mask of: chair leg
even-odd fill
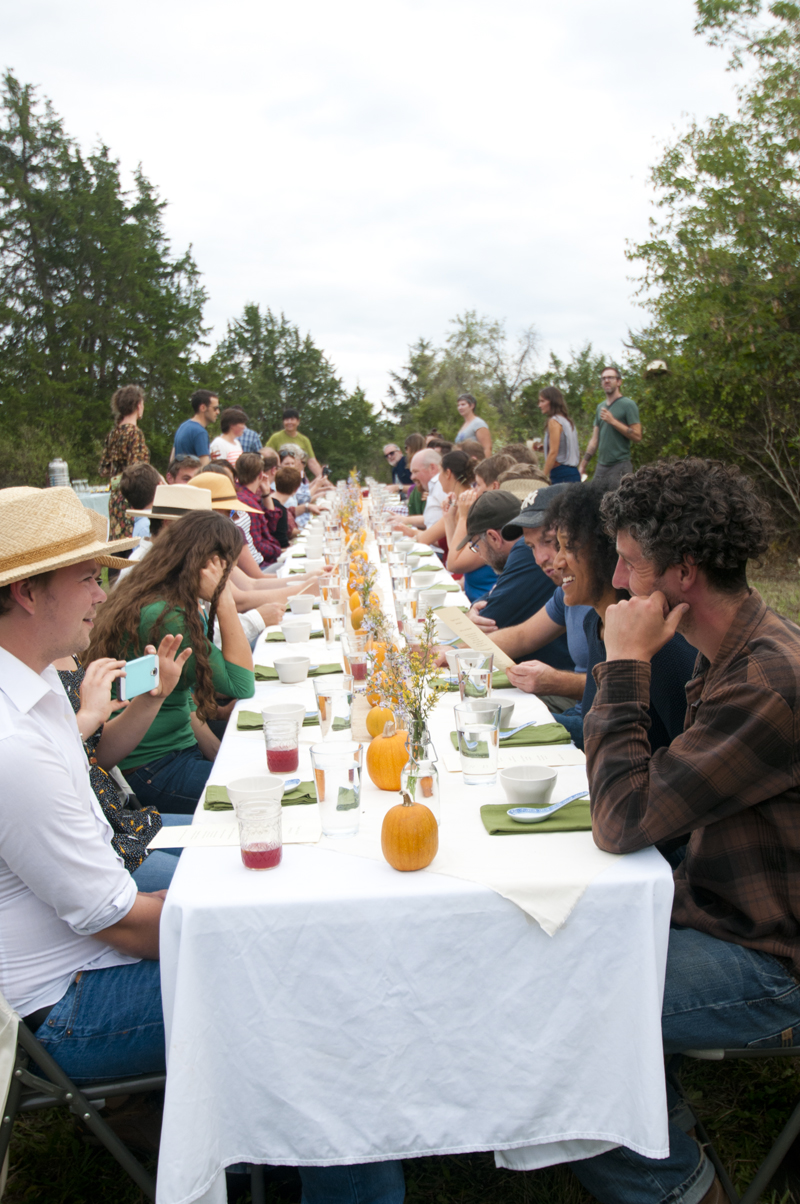
[[[710,1159],[724,1191],[730,1204],[743,1204],[723,1165],[720,1160],[707,1132],[687,1097],[680,1076],[679,1071],[675,1068],[679,1061],[670,1059],[667,1068],[667,1076],[671,1083],[691,1112],[694,1122],[695,1133]]]
[[[18,1030],[18,1041],[30,1058],[34,1060],[54,1084],[65,1092],[65,1098],[73,1112],[79,1116],[134,1181],[151,1200],[155,1200],[155,1181],[101,1117],[93,1105],[80,1091],[52,1057],[22,1023]]]
[[[265,1179],[263,1166],[256,1164],[251,1164],[250,1170],[251,1182],[251,1194],[252,1204],[266,1204],[266,1196]]]
[[[8,1151],[19,1104],[22,1088],[22,1082],[15,1073],[11,1081],[0,1127],[0,1166],[4,1163]],[[27,1064],[27,1057],[20,1057],[18,1052],[15,1069],[20,1069],[23,1064]]]
[[[755,1204],[765,1190],[791,1146],[800,1131],[800,1100],[793,1111],[782,1131],[741,1200],[741,1204]]]

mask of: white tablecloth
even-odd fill
[[[318,846],[285,846],[282,866],[261,874],[245,871],[236,848],[189,849],[182,856],[163,914],[161,963],[169,1068],[158,1178],[158,1204],[224,1204],[224,1167],[238,1161],[316,1165],[493,1149],[500,1164],[529,1169],[591,1154],[621,1143],[656,1158],[668,1151],[659,1017],[672,893],[670,869],[654,850],[616,859],[588,884],[562,927],[550,936],[520,908],[485,885],[435,873],[399,874],[382,861],[346,856]],[[212,783],[266,768],[261,734],[236,732],[232,721],[211,775]],[[577,834],[527,836],[533,876],[557,846],[578,851],[592,838]],[[313,689],[311,682],[297,688],[263,683],[246,707]],[[366,787],[363,807],[374,826],[393,798]],[[483,791],[461,803],[476,825]],[[308,644],[314,661],[334,660],[319,640]],[[560,770],[559,787],[575,781],[582,769]],[[452,799],[443,806],[443,836],[452,817]],[[200,812],[203,823],[228,817]]]

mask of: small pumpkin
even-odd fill
[[[403,802],[390,809],[384,817],[381,833],[381,844],[384,857],[391,866],[399,871],[412,871],[424,868],[432,862],[438,850],[438,824],[431,810],[423,804],[413,802],[408,792],[403,791]]]
[[[349,608],[351,612],[362,604],[358,592],[354,590],[349,595]]]
[[[372,782],[379,790],[399,792],[401,784],[401,771],[408,759],[407,739],[409,734],[404,731],[397,731],[393,721],[386,721],[383,732],[373,738],[367,749],[366,760],[367,771]]]
[[[387,723],[394,720],[394,714],[389,708],[374,704],[368,713],[366,719],[366,726],[370,736],[374,738],[380,735],[385,729]],[[378,695],[378,702],[380,699],[380,695]]]
[[[363,606],[359,605],[354,608],[351,611],[350,617],[352,626],[354,630],[360,630],[365,616],[365,611]]]
[[[370,639],[367,644],[367,650],[374,653],[375,657],[375,664],[378,668],[383,665],[386,654],[386,642]]]

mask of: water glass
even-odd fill
[[[239,779],[228,784],[228,792],[235,811],[239,829],[242,862],[247,869],[262,870],[276,867],[282,859],[282,836],[281,827],[283,779],[265,774],[264,776]]]
[[[312,745],[310,750],[315,788],[319,807],[323,835],[333,837],[348,837],[356,835],[359,827],[361,786],[363,771],[363,745],[351,740],[340,743],[325,743]]]
[[[352,675],[345,674],[313,680],[323,740],[351,741],[351,715],[354,683]]]
[[[345,619],[341,611],[341,604],[321,603],[320,610],[325,643],[330,646],[335,646],[336,641],[340,640],[345,628]]]
[[[328,602],[339,603],[341,599],[341,585],[338,576],[329,575],[321,579],[320,585],[322,601],[328,603]]]
[[[410,583],[411,571],[407,565],[401,564],[393,564],[389,566],[393,590],[404,590],[408,589]]]
[[[495,708],[486,707],[477,712],[467,702],[456,704],[454,709],[455,723],[464,784],[469,785],[492,785],[496,783],[497,775],[499,742],[500,704]]]
[[[412,621],[415,616],[415,607],[412,607],[412,602],[411,591],[402,589],[396,591],[394,595],[395,611],[397,620],[398,630],[402,633],[404,630],[406,622]]]
[[[305,704],[273,704],[262,709],[262,722],[266,747],[267,767],[270,773],[275,774],[296,772],[299,766],[299,749],[300,729],[305,717]]]
[[[492,686],[493,653],[485,653],[472,650],[460,649],[455,652],[459,690],[462,701],[471,698],[487,699],[491,694]]]

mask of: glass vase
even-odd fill
[[[415,733],[413,721],[411,727],[411,739],[409,760],[401,771],[401,790],[408,793],[413,802],[424,804],[431,810],[439,825],[441,821],[440,792],[435,750],[426,729]]]

